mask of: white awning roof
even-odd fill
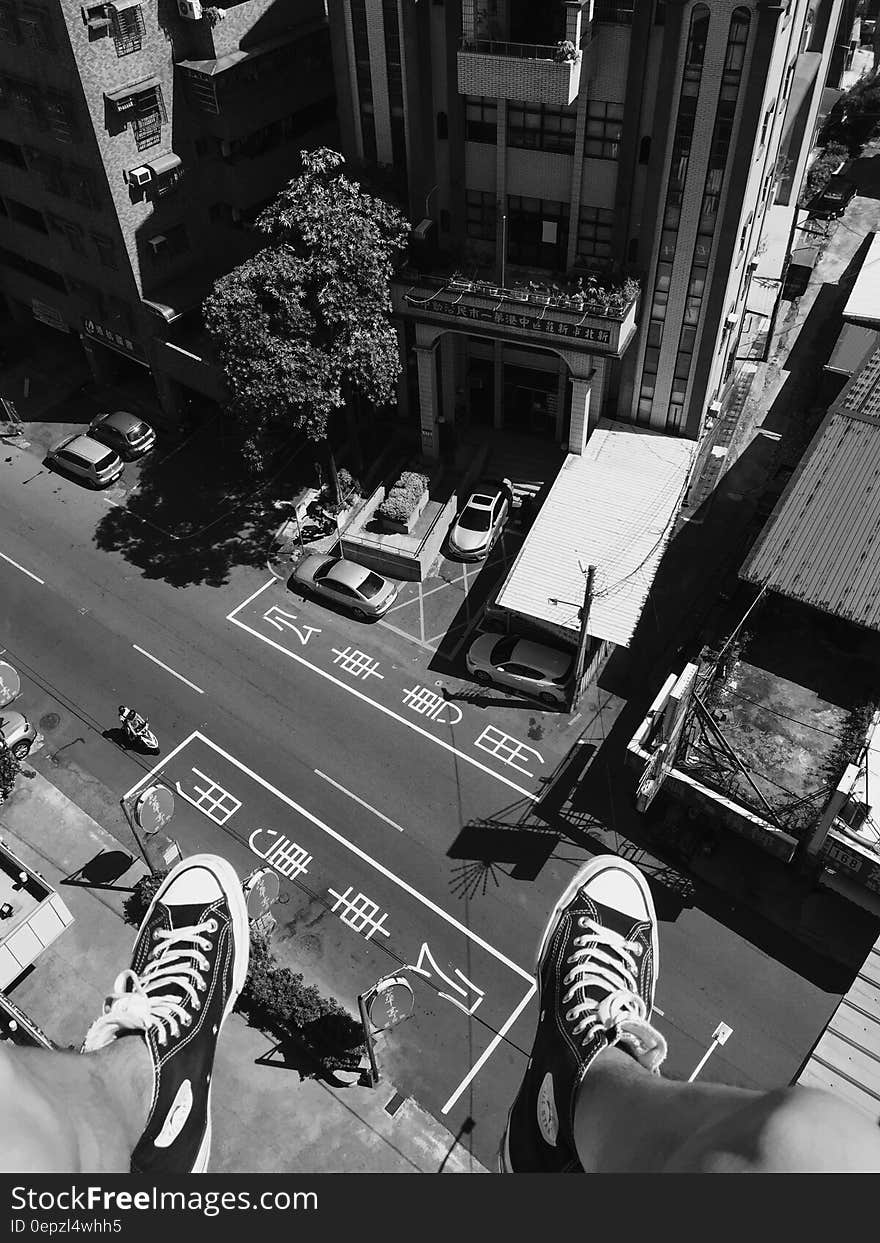
[[[754,276],[760,278],[780,280],[788,253],[792,230],[797,212],[797,205],[788,206],[772,204],[766,215],[756,256],[758,261]]]
[[[687,485],[696,450],[695,442],[603,419],[588,440],[584,454],[567,456],[497,598],[498,607],[570,630],[574,639],[579,631],[579,612],[584,596],[586,567],[597,567],[587,630],[590,635],[625,647],[630,643],[658,568]]]
[[[851,293],[843,312],[844,319],[857,321],[871,325],[880,325],[880,232],[873,236],[869,250],[865,257]]]
[[[753,277],[750,283],[746,303],[746,311],[767,318],[772,316],[780,293],[781,281]]]

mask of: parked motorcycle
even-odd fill
[[[159,743],[147,720],[124,705],[120,705],[119,712],[120,721],[126,738],[129,742],[152,753],[159,753]]]

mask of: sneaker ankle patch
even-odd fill
[[[537,1121],[540,1132],[545,1142],[552,1147],[556,1147],[559,1133],[559,1118],[555,1100],[554,1083],[552,1073],[548,1072],[545,1076],[540,1086],[537,1097]]]
[[[171,1146],[179,1135],[191,1112],[193,1101],[192,1087],[189,1079],[185,1079],[181,1084],[169,1109],[161,1130],[154,1142],[154,1146],[158,1148],[167,1148]]]

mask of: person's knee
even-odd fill
[[[852,1106],[826,1091],[797,1086],[767,1094],[768,1111],[761,1129],[759,1155],[769,1169],[784,1171],[880,1172],[880,1126]]]

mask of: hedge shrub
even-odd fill
[[[429,477],[418,472],[404,471],[388,493],[378,508],[379,516],[401,523],[407,522],[429,484]]]

